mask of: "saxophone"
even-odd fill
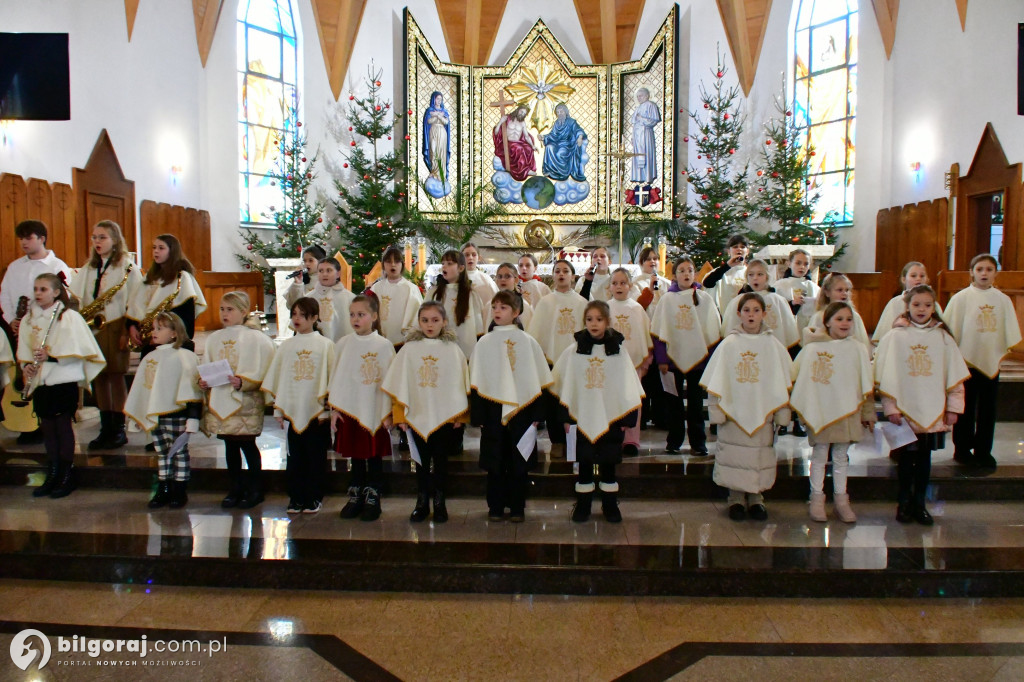
[[[80,313],[90,328],[95,332],[101,330],[106,323],[105,317],[102,313],[106,306],[122,288],[127,284],[133,265],[130,261],[126,268],[124,276],[120,283],[104,292],[89,304],[81,308]]]
[[[164,299],[154,308],[145,315],[139,326],[139,331],[142,341],[142,345],[137,345],[131,342],[130,337],[128,346],[131,351],[139,351],[148,343],[152,333],[155,319],[160,313],[167,312],[172,309],[174,301],[180,293],[181,285],[181,274],[179,273],[177,281],[177,286],[174,292]]]

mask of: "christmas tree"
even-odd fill
[[[270,218],[276,226],[265,241],[268,232],[249,229],[240,230],[246,250],[235,255],[245,269],[257,270],[263,274],[265,292],[274,293],[273,269],[265,261],[269,258],[299,258],[303,249],[312,244],[325,245],[331,233],[323,218],[324,202],[317,200],[311,203],[309,194],[316,176],[316,154],[310,160],[305,153],[306,138],[302,131],[302,122],[298,120],[297,113],[294,109],[286,122],[284,134],[278,139],[279,152],[275,160],[273,184],[279,184],[282,192],[282,206],[271,206],[272,215],[263,214],[264,218]]]
[[[405,143],[392,143],[396,124],[402,117],[401,113],[392,111],[392,103],[381,98],[381,71],[370,64],[367,79],[367,94],[364,98],[349,93],[347,132],[351,135],[343,168],[351,170],[356,184],[350,185],[339,179],[334,180],[338,196],[334,203],[337,227],[340,237],[340,249],[353,268],[353,288],[359,288],[387,245],[396,244],[411,233],[405,222],[406,195],[404,181],[406,176]]]
[[[835,245],[835,224],[811,225],[815,205],[821,195],[812,189],[808,174],[811,158],[816,155],[813,146],[801,146],[804,137],[794,124],[792,113],[785,105],[785,99],[777,97],[775,104],[779,115],[765,124],[766,133],[760,166],[757,170],[754,182],[757,191],[751,197],[750,213],[768,220],[775,229],[762,233],[751,234],[751,253],[755,252],[764,246],[772,244],[788,244],[799,245],[822,244],[825,239]],[[824,261],[818,260],[816,265],[828,267],[845,252],[847,244],[837,244],[833,256]]]
[[[736,85],[727,86],[724,81],[727,71],[719,52],[717,68],[712,73],[714,79],[710,92],[701,83],[700,92],[703,108],[690,113],[690,131],[682,140],[687,143],[693,138],[698,153],[697,163],[684,170],[692,202],[686,205],[676,202],[674,216],[693,229],[679,231],[684,235],[673,240],[672,245],[693,257],[698,269],[707,261],[717,264],[721,259],[727,239],[735,233],[749,233],[746,224],[750,214],[746,196],[748,169],[746,163],[740,166],[737,160],[743,121],[738,101],[739,89]]]

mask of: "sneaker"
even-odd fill
[[[668,444],[670,445],[666,445],[665,452],[668,454],[679,454],[681,450],[681,445],[674,445]]]
[[[350,486],[348,489],[349,499],[340,512],[340,517],[344,519],[353,519],[359,517],[364,507],[364,498],[362,490],[359,486]]]
[[[315,501],[310,504],[304,506],[301,513],[308,514],[315,514],[319,512],[322,508],[322,501]]]
[[[298,514],[303,512],[304,505],[293,499],[288,502],[287,513],[290,514]]]
[[[488,510],[488,521],[495,522],[500,522],[504,520],[503,510]]]
[[[730,519],[736,521],[743,521],[746,517],[746,509],[742,504],[736,503],[729,506],[728,514]]]
[[[381,508],[379,491],[375,488],[367,486],[363,488],[364,498],[365,502],[360,516],[360,520],[366,522],[371,522],[377,520],[381,515],[382,510]]]
[[[766,508],[763,504],[755,504],[748,507],[747,512],[751,519],[757,521],[766,521],[768,516]]]
[[[698,447],[690,446],[690,453],[691,457],[708,457],[709,453],[706,446],[696,446]]]

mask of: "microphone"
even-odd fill
[[[286,279],[294,279],[298,277],[301,277],[304,273],[304,271],[300,269],[293,272],[288,275],[287,275]]]

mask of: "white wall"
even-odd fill
[[[5,31],[54,31],[70,33],[72,120],[68,122],[14,122],[8,126],[9,141],[0,147],[0,171],[70,183],[71,168],[83,166],[101,129],[109,131],[126,176],[136,182],[136,197],[202,208],[212,213],[214,269],[236,269],[234,253],[238,247],[237,90],[235,53],[237,0],[225,2],[205,70],[199,61],[190,2],[140,2],[132,42],[128,42],[122,0],[0,2],[0,26]],[[1011,163],[1024,159],[1024,118],[1016,114],[1016,23],[1024,20],[1024,8],[1018,0],[991,0],[969,3],[966,32],[961,32],[954,2],[927,0],[901,1],[893,58],[886,60],[870,0],[861,0],[855,226],[842,234],[851,247],[843,269],[873,270],[875,215],[880,208],[944,196],[943,174],[955,160],[966,172],[986,121],[992,121]],[[309,0],[297,0],[303,45],[303,118],[311,149],[320,149],[319,187],[326,200],[336,195],[330,175],[347,176],[340,166],[348,139],[342,117],[350,90],[362,95],[367,67],[373,59],[393,103],[403,100],[402,10],[407,5],[442,60],[448,56],[434,0],[375,0],[367,5],[338,105],[331,94]],[[716,3],[705,0],[680,1],[679,107],[688,109],[700,103],[699,84],[711,81],[718,46],[731,77],[736,73]],[[745,100],[746,132],[741,156],[757,163],[763,141],[763,123],[775,114],[774,99],[780,90],[782,73],[789,73],[790,18],[794,0],[774,0],[753,88]],[[507,6],[490,56],[493,63],[505,60],[537,18],[542,18],[576,61],[587,64],[591,59],[572,2],[519,0]],[[672,6],[671,0],[646,0],[633,54],[640,55]],[[171,159],[185,166],[176,185],[170,180]],[[918,160],[923,166],[919,177],[912,176],[909,165]],[[692,144],[680,160],[680,167],[693,151]],[[679,138],[687,128],[680,113]]]

